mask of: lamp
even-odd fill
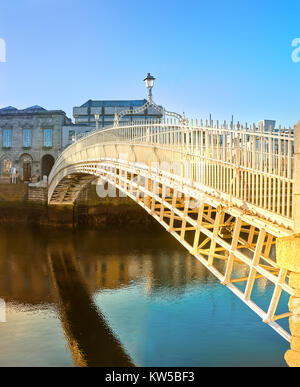
[[[151,103],[152,99],[152,89],[154,85],[155,78],[154,78],[149,72],[147,76],[144,80],[145,83],[147,88],[149,91],[149,100]]]

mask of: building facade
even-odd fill
[[[260,131],[267,131],[265,132],[274,131],[275,129],[276,121],[274,120],[267,120],[265,119],[258,122],[258,127]]]
[[[94,130],[97,128],[100,130],[108,127],[114,124],[115,113],[119,113],[125,110],[134,110],[143,106],[148,101],[144,100],[101,101],[90,100],[79,107],[73,107],[73,115],[75,122],[62,127],[62,148],[64,149],[70,145],[75,140],[77,136]],[[120,122],[129,122],[153,119],[157,120],[162,118],[162,113],[157,111],[152,107],[143,110],[138,114],[127,114],[120,119]],[[96,123],[96,118],[98,119]]]
[[[83,125],[73,124],[67,124],[69,125],[64,125],[62,128],[62,148],[63,150],[70,145],[76,140],[77,136],[86,133],[96,129],[95,128],[94,126]]]
[[[102,101],[90,100],[79,107],[73,107],[73,115],[75,120],[75,124],[96,127],[96,120],[95,115],[99,115],[98,124],[98,128],[104,128],[113,125],[115,113],[119,113],[125,110],[134,110],[144,105],[148,101],[144,100],[134,100],[112,101]],[[139,120],[156,119],[162,119],[162,113],[157,111],[152,107],[150,107],[137,114],[132,113],[122,117],[122,121],[126,121],[130,122]]]
[[[39,106],[34,106],[23,110],[19,110],[13,107],[9,107],[0,109],[0,175],[9,175],[11,167],[15,167],[17,169],[20,179],[24,181],[37,181],[42,179],[44,175],[48,176],[55,161],[62,150],[62,129],[63,125],[68,125],[72,123],[63,110],[47,110]]]

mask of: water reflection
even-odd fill
[[[118,367],[121,366],[127,367],[133,365],[123,348],[107,324],[103,316],[94,303],[85,284],[85,281],[72,252],[63,249],[62,251],[54,251],[49,253],[49,263],[51,276],[58,298],[58,303],[61,320],[68,342],[75,366],[105,366],[109,367],[114,366]]]
[[[85,245],[80,243],[80,233],[70,234],[70,232],[45,234],[40,231],[31,232],[6,230],[2,229],[0,249],[0,295],[8,302],[14,302],[33,305],[55,303],[53,288],[49,275],[48,256],[50,251],[67,251],[72,252],[72,259],[84,279],[85,285],[90,293],[94,293],[102,289],[116,289],[127,286],[139,278],[144,278],[147,293],[157,293],[171,289],[173,296],[184,292],[185,287],[193,281],[205,283],[210,276],[209,272],[192,257],[188,254],[182,259],[183,251],[176,251],[176,244],[169,240],[167,244],[159,251],[159,255],[153,256],[149,251],[149,246],[145,245],[144,252],[140,241],[135,242],[133,236],[129,239],[118,241],[113,237],[113,244],[108,233],[102,241],[93,230],[85,235],[84,241]],[[169,255],[162,253],[170,247],[175,250]],[[121,254],[130,250],[130,256]],[[162,238],[163,244],[167,242]],[[121,243],[126,242],[126,247]]]
[[[102,366],[106,365],[151,366],[244,365],[284,365],[283,354],[289,346],[228,291],[196,260],[192,257],[169,235],[163,231],[149,234],[143,231],[58,231],[48,231],[8,228],[0,228],[0,295],[8,304],[8,322],[0,325],[0,339],[2,350],[0,354],[0,365],[53,365]],[[261,281],[262,289],[266,285]]]

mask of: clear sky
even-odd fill
[[[35,104],[50,109],[64,109],[70,117],[74,106],[79,106],[89,99],[143,99],[147,94],[142,80],[149,71],[157,78],[153,92],[154,100],[170,110],[186,113],[188,117],[207,119],[210,112],[215,120],[230,120],[232,114],[242,122],[256,122],[261,119],[275,119],[283,125],[291,125],[300,120],[300,64],[292,61],[292,41],[300,36],[300,1],[256,0],[152,0],[148,2],[141,0],[0,0],[0,38],[5,39],[7,50],[6,63],[0,63],[0,107],[11,105],[21,109]]]

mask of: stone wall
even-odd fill
[[[8,223],[12,224],[21,223],[42,224],[47,222],[47,209],[45,197],[47,197],[45,188],[43,193],[40,189],[33,188],[29,188],[27,184],[0,184],[0,224]]]
[[[47,203],[47,188],[41,187],[28,187],[28,201],[34,202],[38,202],[42,203],[46,205]]]
[[[48,227],[83,227],[96,228],[119,227],[139,227],[147,228],[160,227],[156,221],[142,208],[132,200],[127,197],[121,196],[116,191],[116,197],[108,197],[100,198],[96,192],[96,186],[91,184],[86,187],[80,194],[74,205],[47,205],[47,188],[39,187],[33,187],[26,184],[0,184],[0,223],[25,223],[36,224]]]
[[[79,226],[84,226],[100,228],[111,227],[140,227],[147,228],[160,227],[153,217],[150,216],[144,209],[131,199],[123,195],[119,194],[118,190],[115,191],[116,193],[115,197],[99,197],[97,194],[95,185],[89,184],[86,188],[82,190],[78,198],[75,203],[74,210],[74,222]],[[114,191],[114,189],[110,190],[108,187],[108,192]]]

